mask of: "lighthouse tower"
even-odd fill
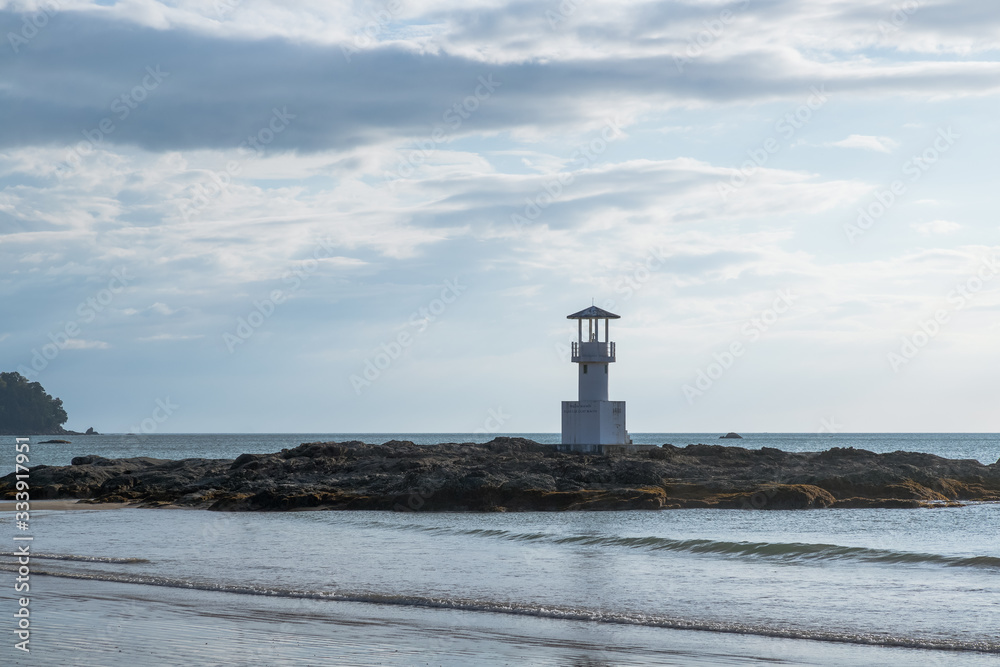
[[[578,321],[578,340],[572,344],[571,362],[578,364],[578,401],[562,401],[562,436],[560,449],[576,451],[604,451],[608,445],[621,446],[631,444],[625,425],[625,401],[608,401],[608,374],[610,364],[616,361],[615,343],[609,340],[609,320],[620,316],[593,306],[567,317]],[[603,320],[604,338],[600,338],[600,320]],[[584,337],[583,322],[587,321],[587,333]]]

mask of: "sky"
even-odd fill
[[[558,432],[561,400],[576,400],[577,376],[567,348],[577,329],[565,316],[594,304],[622,316],[610,326],[618,357],[610,372],[610,398],[625,401],[631,432],[999,432],[1000,300],[996,146],[1000,145],[1000,5],[978,2],[832,0],[423,2],[52,0],[0,4],[0,370],[21,372],[64,401],[71,429],[110,432]]]

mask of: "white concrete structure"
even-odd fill
[[[562,401],[562,433],[560,449],[578,451],[604,451],[607,446],[622,446],[631,444],[625,425],[625,401],[608,401],[609,364],[616,361],[615,343],[609,340],[609,320],[621,317],[593,306],[567,317],[578,321],[578,340],[572,344],[572,362],[578,364],[578,401]],[[600,322],[604,320],[604,341],[600,340]],[[588,333],[584,338],[583,329],[583,320],[588,322]]]

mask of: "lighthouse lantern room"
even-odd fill
[[[567,317],[578,321],[578,340],[572,343],[571,362],[578,364],[578,401],[562,401],[562,449],[578,451],[601,451],[607,446],[631,444],[625,425],[625,401],[608,401],[609,366],[616,361],[615,343],[609,339],[609,321],[621,316],[593,306]],[[603,340],[601,340],[601,320],[603,320]],[[584,335],[584,321],[588,332]]]

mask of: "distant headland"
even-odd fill
[[[77,498],[96,503],[129,503],[149,507],[188,507],[227,511],[323,510],[470,511],[539,511],[710,508],[725,509],[906,508],[957,506],[966,501],[1000,501],[1000,463],[948,459],[930,454],[905,452],[879,453],[851,448],[794,453],[771,448],[754,449],[717,445],[661,446],[643,450],[623,450],[603,455],[563,451],[522,438],[500,437],[486,443],[418,445],[408,441],[392,441],[379,445],[357,442],[308,443],[273,454],[244,454],[232,460],[212,459],[159,460],[150,458],[108,459],[93,455],[74,458],[71,466],[37,466],[31,470],[32,500]],[[0,498],[14,498],[14,473],[0,479]]]
[[[30,381],[18,373],[0,373],[0,435],[67,435],[62,426],[68,419],[61,400],[46,393],[40,383]]]
[[[0,373],[0,435],[28,436],[33,435],[98,435],[94,428],[89,428],[85,434],[64,429],[63,424],[69,419],[61,400],[53,397],[46,392],[40,383],[32,382],[17,372]]]

